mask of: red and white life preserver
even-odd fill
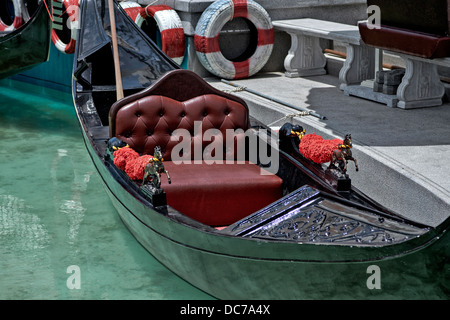
[[[185,50],[185,38],[184,31],[181,20],[175,10],[168,6],[164,5],[150,5],[145,8],[146,15],[154,18],[161,33],[162,45],[162,51],[180,65],[183,61]]]
[[[1,15],[0,18],[0,31],[11,31],[16,29],[20,27],[24,22],[23,16],[22,13],[24,12],[25,6],[23,0],[13,0],[14,12],[14,19],[11,25],[7,25],[6,23],[1,20]]]
[[[141,28],[142,24],[147,17],[145,10],[141,5],[136,2],[132,1],[124,1],[120,2],[120,5],[131,19]]]
[[[136,24],[140,27],[146,18],[154,18],[161,35],[162,47],[162,51],[180,65],[183,61],[185,52],[185,39],[184,30],[182,26],[181,20],[175,10],[166,5],[150,5],[144,8],[143,8],[137,3],[129,1],[119,3],[122,7]]]
[[[274,40],[274,32],[271,20],[265,9],[257,3],[252,0],[218,0],[213,3],[204,11],[197,24],[195,31],[194,41],[196,53],[203,66],[209,71],[217,76],[227,79],[239,79],[248,77],[258,72],[267,62],[272,52]],[[250,21],[257,29],[258,43],[255,51],[247,60],[235,62],[229,60],[221,53],[219,45],[219,34],[225,24],[235,18],[244,18]]]
[[[64,53],[70,54],[75,51],[76,40],[79,23],[79,0],[63,0],[63,8],[68,17],[63,23],[67,26],[70,31],[70,39],[68,43],[64,43],[60,38],[56,30],[54,28],[52,31],[52,41],[58,50]]]

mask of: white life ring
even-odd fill
[[[263,68],[269,59],[272,52],[274,40],[274,32],[271,20],[265,9],[257,3],[252,0],[218,0],[213,3],[203,12],[197,25],[195,31],[194,41],[196,53],[201,63],[206,69],[217,76],[227,79],[237,79],[246,78],[253,75]],[[219,43],[219,34],[226,23],[235,18],[244,18],[248,20],[256,27],[258,36],[258,43],[255,52],[247,59],[243,61],[233,61],[226,59],[220,50]]]
[[[61,40],[56,30],[54,28],[52,31],[52,41],[58,50],[64,53],[68,54],[72,54],[75,50],[76,41],[79,24],[79,0],[64,0],[63,4],[65,12],[68,18],[62,21],[70,30],[70,40],[66,43]]]
[[[0,31],[12,31],[20,27],[24,22],[24,20],[22,14],[24,12],[25,6],[23,0],[13,0],[12,3],[13,3],[14,11],[14,17],[13,21],[11,25],[7,25],[6,23],[1,20],[1,15],[0,18]],[[4,0],[5,4],[6,5],[7,5],[6,0]]]
[[[161,34],[162,46],[162,51],[168,56],[174,60],[177,64],[181,65],[183,61],[185,52],[185,38],[184,31],[181,20],[175,10],[166,5],[150,5],[144,8],[135,2],[129,1],[125,1],[120,3],[122,7],[134,22],[141,28],[145,19],[150,18],[154,19]]]
[[[178,64],[181,65],[183,61],[185,52],[185,38],[184,29],[182,25],[181,20],[175,10],[166,5],[150,5],[145,8],[145,12],[148,17],[152,17],[156,22],[161,35],[162,45],[162,51]]]
[[[139,3],[132,1],[123,1],[119,3],[121,4],[120,5],[131,19],[141,28],[142,24],[147,17],[147,13],[146,15],[145,10]]]

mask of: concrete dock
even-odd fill
[[[297,117],[293,118],[293,123],[299,123],[306,129],[306,133],[315,133],[327,139],[338,138],[343,139],[345,134],[351,133],[353,141],[353,154],[358,161],[360,170],[356,173],[353,163],[349,162],[349,173],[354,186],[395,212],[412,220],[431,226],[437,226],[450,216],[450,103],[435,107],[406,110],[388,106],[353,96],[347,96],[340,90],[338,77],[331,75],[291,78],[286,77],[282,71],[270,73],[260,73],[251,78],[231,81],[236,85],[241,86],[324,116],[326,120],[311,116]],[[264,123],[273,126],[280,126],[289,120],[285,116],[299,112],[288,107],[246,91],[234,93],[247,101],[252,116]],[[216,78],[208,78],[209,83],[222,90],[233,90],[233,87]]]

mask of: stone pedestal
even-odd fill
[[[446,58],[434,59],[427,59],[404,54],[399,55],[405,62],[405,71],[400,70],[386,71],[379,71],[375,80],[373,89],[361,86],[347,86],[344,90],[345,94],[361,97],[386,104],[392,107],[398,107],[404,109],[409,109],[438,106],[442,105],[445,92],[445,87],[440,78],[438,71],[438,66],[450,66],[450,60]],[[381,77],[384,78],[381,84]]]
[[[397,96],[399,100],[397,106],[404,109],[419,108],[423,107],[438,106],[443,103],[442,99],[445,93],[445,89],[437,70],[437,65],[432,63],[432,61],[427,62],[425,59],[418,59],[412,56],[400,55],[406,61],[406,71],[402,81],[397,90]]]
[[[375,52],[374,48],[367,46],[363,44],[357,45],[351,44],[347,44],[347,56],[344,64],[339,74],[340,88],[342,90],[344,90],[346,86],[355,85],[359,84],[365,80],[369,79],[373,79],[375,70]]]
[[[291,46],[285,59],[284,66],[286,70],[285,74],[289,77],[320,75],[326,74],[325,66],[326,64],[326,59],[322,51],[323,51],[320,45],[320,38],[296,34],[294,33],[289,33],[291,37]]]
[[[346,86],[344,89],[344,94],[348,96],[353,96],[362,98],[383,104],[385,104],[389,107],[397,107],[398,101],[397,95],[394,94],[392,95],[385,94],[381,92],[375,92],[372,87],[370,87],[359,85],[353,85],[351,86]]]

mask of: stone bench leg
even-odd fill
[[[375,48],[369,47],[363,44],[359,45],[346,44],[347,52],[347,56],[344,64],[339,74],[340,88],[343,91],[347,85],[359,85],[362,81],[374,78],[375,74]]]
[[[291,37],[291,47],[289,50],[284,62],[284,66],[286,70],[286,77],[292,77],[309,76],[326,74],[325,66],[326,64],[326,59],[323,53],[323,50],[320,45],[320,39],[316,37],[312,37],[288,32]]]
[[[445,93],[445,89],[437,70],[437,65],[419,60],[411,59],[406,56],[402,56],[406,63],[406,70],[402,81],[397,91],[397,96],[399,100],[397,105],[399,108],[408,109],[424,107],[438,106],[443,103],[442,99]]]

